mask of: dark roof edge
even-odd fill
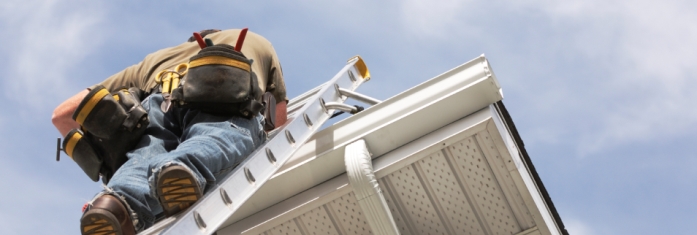
[[[540,191],[546,203],[547,203],[555,221],[561,230],[564,235],[569,235],[552,201],[550,196],[536,170],[524,146],[524,144],[515,126],[509,113],[501,100],[494,104],[498,112],[503,118],[505,123],[508,127],[522,155],[524,162],[526,166],[530,171],[532,176]]]

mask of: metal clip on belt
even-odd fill
[[[189,67],[189,63],[183,63],[176,66],[174,70],[164,70],[158,73],[155,78],[156,83],[160,85],[162,89],[161,90],[164,101],[161,106],[162,111],[166,113],[171,105],[171,98],[172,90],[176,89],[179,85],[181,80],[188,71]]]

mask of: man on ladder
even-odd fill
[[[64,136],[63,149],[83,170],[92,180],[97,181],[100,175],[108,185],[85,209],[81,221],[81,234],[134,234],[153,225],[158,214],[171,216],[187,208],[198,200],[215,182],[234,170],[236,166],[266,140],[266,132],[285,123],[287,98],[280,64],[271,44],[260,35],[244,30],[205,30],[185,43],[150,54],[142,61],[71,97],[56,108],[52,120],[57,129]],[[151,94],[145,97],[140,89]]]

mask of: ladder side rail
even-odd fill
[[[336,103],[346,101],[334,86],[324,85],[317,93],[312,96],[301,109],[297,111],[303,118],[295,118],[280,128],[278,134],[255,151],[244,161],[215,188],[189,209],[183,213],[168,227],[159,234],[209,234],[214,232],[262,185],[289,159],[291,155],[311,137],[331,115],[334,110],[326,108],[325,103]],[[354,91],[360,84],[368,79],[362,76],[367,73],[367,69],[360,58],[353,59],[331,80],[326,84],[336,84],[340,87]],[[359,71],[361,66],[356,63],[361,63],[363,71]]]
[[[287,108],[287,112],[286,116],[288,121],[292,120],[295,116],[296,112],[306,104],[308,99],[318,92],[323,86],[327,85],[326,82],[300,95],[295,97],[288,101]],[[267,133],[269,139],[274,137],[278,132],[278,128]]]
[[[325,86],[329,83],[327,82],[324,83],[296,97],[290,100],[287,105],[288,114],[288,118],[292,116],[304,106],[310,98],[311,98],[316,94]]]

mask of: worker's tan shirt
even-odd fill
[[[145,91],[149,92],[157,86],[155,79],[155,75],[162,70],[173,70],[174,67],[182,63],[188,63],[190,58],[198,53],[201,49],[195,40],[194,42],[186,42],[177,46],[163,49],[146,56],[144,60],[113,75],[100,83],[110,91],[113,91],[122,87],[137,87]],[[273,94],[277,102],[286,101],[286,90],[284,82],[280,63],[273,47],[269,41],[263,37],[250,31],[247,34],[242,47],[242,53],[249,59],[253,60],[252,67],[252,71],[256,73],[258,79],[258,83],[262,92],[269,91]],[[210,38],[214,44],[227,44],[235,47],[241,29],[230,29],[206,35],[206,38]],[[267,90],[267,85],[270,85]]]

